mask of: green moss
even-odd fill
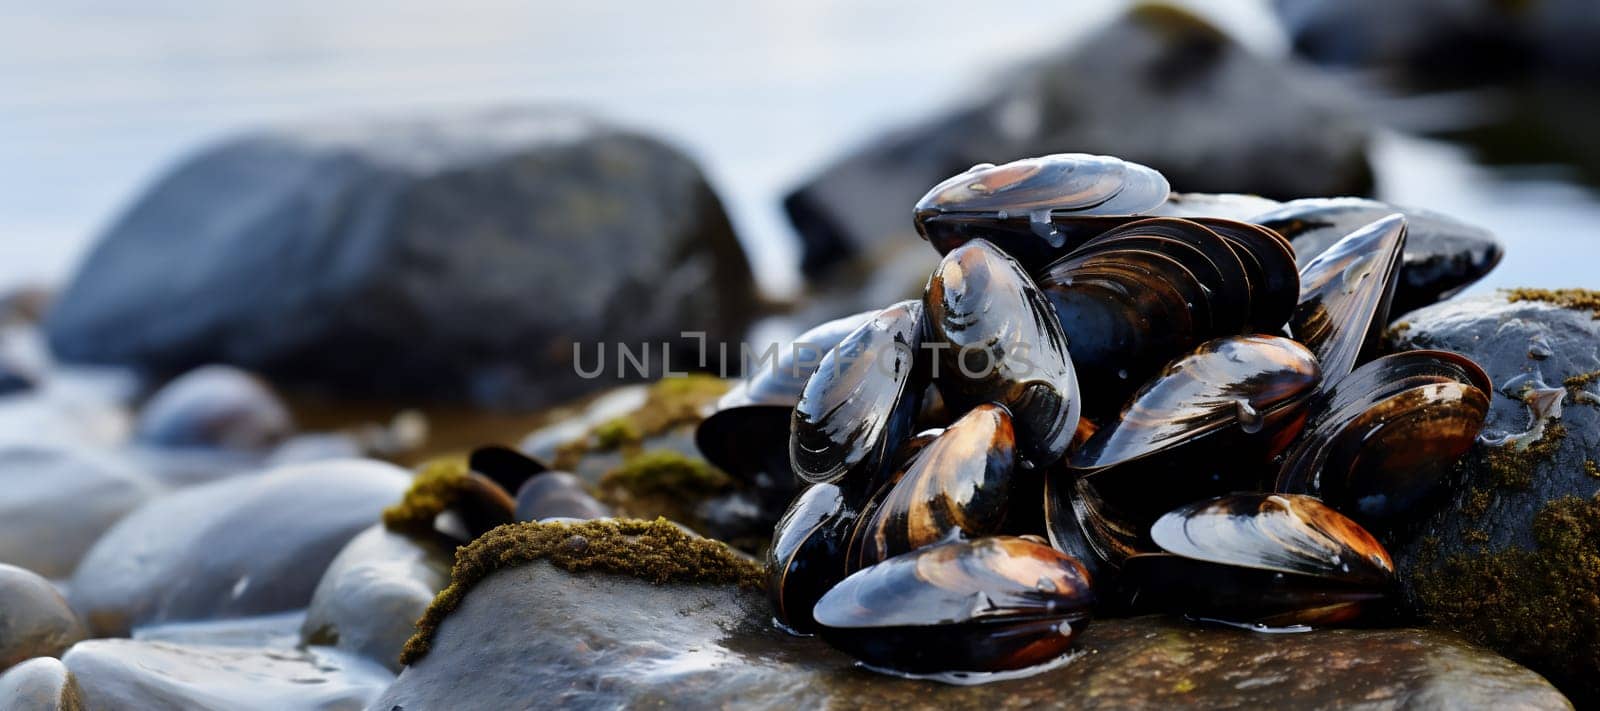
[[[732,386],[730,381],[704,374],[691,375],[661,379],[649,386],[644,403],[633,411],[593,426],[586,435],[558,448],[552,465],[559,469],[574,469],[582,458],[591,452],[621,451],[629,455],[649,438],[664,433],[676,426],[699,423],[703,410],[712,404]]]
[[[759,589],[765,576],[760,566],[718,542],[693,536],[672,523],[660,518],[654,520],[604,519],[579,523],[525,522],[500,526],[457,550],[450,584],[437,594],[402,651],[400,662],[409,666],[426,655],[439,624],[458,606],[472,588],[494,572],[542,559],[568,572],[594,571],[632,576],[654,583],[733,584]]]
[[[1486,513],[1492,500],[1492,495],[1487,491],[1477,488],[1473,488],[1467,493],[1461,509],[1462,513],[1471,519],[1479,519]]]
[[[641,440],[642,436],[629,419],[619,417],[596,426],[590,431],[596,448],[602,450],[610,450],[619,448],[627,444],[636,443]]]
[[[702,459],[690,457],[673,450],[658,450],[642,454],[626,461],[623,465],[605,474],[599,483],[602,492],[623,490],[635,496],[656,495],[688,496],[695,497],[722,492],[729,488],[733,483],[731,478]]]
[[[465,457],[445,457],[424,463],[400,502],[384,510],[382,517],[385,527],[393,531],[415,535],[431,533],[437,516],[452,507],[468,489],[468,463]]]
[[[1491,447],[1483,456],[1492,476],[1491,483],[1497,487],[1524,491],[1532,485],[1534,471],[1538,463],[1552,459],[1567,433],[1565,426],[1557,421],[1547,424],[1541,437],[1520,451],[1514,446]]]
[[[1600,378],[1600,370],[1598,370],[1569,377],[1563,380],[1563,385],[1567,388],[1573,390],[1581,390],[1591,383]]]
[[[1546,502],[1531,523],[1536,546],[1533,550],[1518,549],[1453,556],[1443,561],[1424,560],[1413,580],[1423,613],[1433,622],[1458,630],[1542,672],[1593,699],[1600,699],[1600,592],[1600,498],[1566,497]]]
[[[1558,306],[1575,310],[1589,310],[1594,318],[1600,319],[1600,291],[1581,289],[1541,289],[1519,288],[1505,291],[1509,302],[1536,301],[1550,303]]]
[[[1584,464],[1585,473],[1591,477],[1600,478],[1600,463],[1598,463],[1594,460],[1586,460]]]

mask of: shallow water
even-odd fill
[[[254,126],[347,113],[439,111],[490,104],[545,102],[586,106],[621,122],[660,133],[700,158],[731,211],[765,288],[780,296],[794,291],[796,247],[778,201],[830,158],[883,130],[950,106],[1007,66],[1060,45],[1111,17],[1123,1],[1063,2],[1003,0],[981,4],[903,0],[837,0],[792,4],[695,1],[667,5],[602,2],[556,4],[471,0],[430,8],[377,0],[226,3],[0,0],[0,166],[0,286],[63,280],[94,236],[141,187],[180,156],[206,141]],[[1507,260],[1484,285],[1594,285],[1586,268],[1600,253],[1588,234],[1600,210],[1593,194],[1559,176],[1512,180],[1474,165],[1469,153],[1447,144],[1391,134],[1374,146],[1384,198],[1443,211],[1491,228],[1508,241]],[[1255,48],[1282,53],[1284,42],[1263,3],[1237,0],[1206,3],[1205,12]]]

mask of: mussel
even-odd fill
[[[1001,165],[981,164],[936,185],[915,205],[917,231],[943,255],[976,237],[989,240],[1032,270],[1047,264],[1089,237],[1162,205],[1171,190],[1165,178],[1153,169],[1113,157],[1078,154],[1056,154],[1015,161]]]
[[[925,293],[929,339],[939,346],[934,377],[946,401],[959,412],[992,401],[1003,405],[1011,412],[1024,467],[1044,467],[1060,459],[1070,443],[1081,413],[1078,383],[1062,329],[1051,308],[1019,264],[985,240],[973,240],[946,255],[930,279]]]
[[[906,457],[906,470],[871,503],[852,535],[847,569],[854,570],[909,551],[956,536],[971,538],[998,533],[1007,513],[1015,460],[1015,438],[1009,413],[1001,405],[985,404],[972,409],[931,441],[920,445]]]
[[[815,373],[810,377],[793,412],[788,451],[794,473],[809,482],[833,482],[847,477],[864,480],[858,484],[867,486],[880,475],[886,459],[909,433],[924,384],[914,372],[923,330],[923,306],[915,301],[904,301],[882,310],[850,333],[824,356]]]
[[[1134,555],[1124,562],[1121,581],[1137,607],[1170,611],[1208,620],[1273,627],[1342,625],[1368,614],[1387,612],[1396,591],[1395,567],[1388,553],[1369,532],[1313,497],[1287,494],[1236,493],[1184,506],[1161,517],[1151,528],[1151,538],[1163,552]]]
[[[1286,458],[1277,479],[1276,491],[1316,495],[1339,510],[1370,522],[1393,518],[1439,490],[1450,467],[1471,448],[1487,417],[1492,387],[1488,377],[1476,363],[1459,355],[1440,351],[1416,350],[1381,357],[1358,368],[1311,404],[1305,430]]]
[[[1334,385],[1358,364],[1374,355],[1388,321],[1389,308],[1397,281],[1400,260],[1406,240],[1407,229],[1404,217],[1394,214],[1366,225],[1350,233],[1313,259],[1300,271],[1301,295],[1290,324],[1292,335],[1316,354],[1324,376],[1323,389]]]
[[[1068,465],[1081,479],[1076,492],[1086,503],[1101,499],[1116,502],[1118,511],[1132,520],[1113,522],[1080,520],[1087,536],[1103,528],[1138,531],[1161,514],[1185,502],[1256,484],[1272,458],[1282,451],[1303,425],[1306,405],[1321,376],[1315,359],[1305,347],[1284,337],[1257,335],[1213,339],[1172,363],[1142,387],[1123,408],[1118,418],[1101,427],[1068,457]],[[1123,546],[1097,545],[1097,551],[1107,552]],[[1076,511],[1081,515],[1089,511],[1080,503]]]
[[[812,608],[825,592],[845,576],[845,554],[851,531],[859,513],[846,491],[835,483],[812,484],[794,500],[777,525],[766,559],[767,591],[777,619],[792,631],[804,633],[815,630]]]
[[[1021,669],[1053,661],[1067,653],[1076,635],[1087,625],[1093,600],[1088,574],[1076,560],[1043,544],[1023,538],[999,536],[931,545],[884,561],[850,575],[824,594],[812,611],[824,640],[873,667],[915,674],[954,672],[995,672]]]
[[[1393,313],[1402,314],[1449,297],[1482,278],[1499,263],[1503,255],[1502,247],[1490,232],[1432,211],[1399,207],[1370,199],[1348,197],[1300,199],[1288,202],[1250,217],[1249,221],[1272,229],[1290,240],[1301,255],[1302,266],[1346,234],[1377,219],[1396,213],[1403,215],[1408,223],[1408,241],[1393,303]]]

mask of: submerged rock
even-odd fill
[[[594,389],[603,381],[576,374],[573,345],[608,343],[606,375],[615,375],[616,343],[650,344],[649,370],[661,373],[661,342],[681,343],[682,330],[705,331],[711,346],[737,338],[759,303],[747,262],[718,199],[689,158],[656,140],[566,111],[517,109],[439,119],[353,121],[287,128],[242,136],[202,150],[155,183],[101,238],[47,317],[52,350],[65,361],[129,364],[167,375],[208,363],[229,363],[266,375],[276,383],[317,385],[339,394],[423,397],[506,405],[538,405]],[[676,369],[698,361],[679,352]]]
[[[413,661],[373,708],[496,709],[524,705],[531,699],[563,708],[862,708],[995,710],[1033,708],[1347,708],[1469,707],[1570,708],[1564,698],[1535,673],[1449,635],[1422,630],[1344,630],[1282,635],[1202,627],[1158,617],[1095,620],[1082,635],[1076,658],[1065,666],[1023,679],[967,687],[895,678],[864,671],[817,639],[791,637],[771,624],[771,610],[762,593],[729,586],[671,582],[662,584],[601,572],[569,573],[540,560],[501,569],[480,580],[437,627],[429,654]]]
[[[150,477],[109,457],[68,447],[17,445],[0,447],[0,539],[0,562],[17,565],[47,577],[60,578],[70,575],[82,557],[106,529],[161,489]]]
[[[330,645],[360,655],[398,671],[400,651],[436,593],[448,583],[452,549],[438,541],[423,541],[375,525],[351,540],[328,567],[314,593],[301,631],[305,644]]]
[[[1445,501],[1409,530],[1398,532],[1391,547],[1410,599],[1427,620],[1462,632],[1544,673],[1582,704],[1600,703],[1600,526],[1600,360],[1600,293],[1572,290],[1556,292],[1521,290],[1449,301],[1408,314],[1391,329],[1390,344],[1399,349],[1435,348],[1460,352],[1482,364],[1496,388],[1484,432],[1460,466]]]
[[[383,508],[401,497],[410,479],[407,471],[377,461],[345,460],[292,466],[194,487],[148,502],[109,529],[82,559],[70,582],[69,601],[97,635],[120,635],[139,624],[261,614],[306,606],[327,564],[352,537],[378,520]]]
[[[0,700],[4,701],[6,711],[79,711],[84,708],[76,682],[63,663],[54,658],[42,657],[26,661],[0,673]]]
[[[375,663],[323,647],[294,651],[175,644],[99,638],[75,645],[61,660],[76,681],[83,706],[90,709],[173,708],[222,711],[296,709],[328,711],[365,708],[392,681],[392,674]]]
[[[166,384],[147,401],[139,414],[135,428],[135,437],[141,442],[155,446],[179,448],[200,447],[245,450],[265,450],[294,433],[294,424],[286,406],[264,381],[244,371],[225,365],[209,365],[192,370]]]
[[[1082,152],[1114,155],[1158,169],[1180,191],[1253,193],[1276,199],[1329,194],[1366,194],[1373,181],[1365,153],[1368,125],[1343,109],[1335,91],[1297,68],[1252,54],[1214,27],[1184,11],[1157,5],[1142,5],[1080,43],[1005,76],[987,98],[972,106],[895,132],[838,161],[788,196],[784,204],[804,242],[804,271],[815,278],[843,261],[869,261],[881,245],[915,240],[910,209],[931,186],[978,163],[1000,163],[1023,157],[1060,152]]]
[[[56,656],[85,636],[84,628],[60,594],[47,580],[29,571],[0,563],[0,671],[30,658],[41,656]]]

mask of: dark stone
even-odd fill
[[[835,265],[857,259],[878,263],[871,255],[889,241],[914,239],[911,209],[923,193],[941,181],[978,163],[1000,163],[1023,157],[1059,152],[1102,153],[1145,164],[1162,172],[1176,191],[1252,193],[1279,199],[1314,195],[1367,193],[1373,182],[1365,151],[1369,127],[1342,107],[1336,91],[1296,68],[1254,55],[1209,24],[1179,9],[1145,5],[1071,47],[1011,73],[975,105],[889,134],[833,164],[787,197],[784,205],[804,241],[804,272],[819,277]]]
[[[23,662],[0,674],[0,700],[4,700],[6,711],[80,711],[83,707],[77,685],[70,673],[57,658],[42,657]]]
[[[16,566],[0,564],[0,671],[31,658],[41,656],[56,656],[85,636],[83,627],[58,591],[45,578]]]
[[[1536,0],[1528,2],[1458,2],[1454,0],[1412,0],[1401,4],[1379,0],[1277,0],[1274,4],[1296,52],[1321,63],[1344,66],[1388,69],[1422,77],[1451,81],[1497,79],[1547,71],[1586,81],[1600,65],[1600,17],[1591,0]]]
[[[312,598],[301,630],[305,644],[330,645],[366,657],[399,672],[399,653],[435,594],[448,583],[453,550],[441,541],[421,541],[389,531],[379,524],[354,537],[329,565]]]
[[[65,361],[128,364],[169,375],[209,363],[228,363],[261,373],[277,383],[319,385],[338,394],[431,398],[500,405],[538,405],[596,388],[575,373],[573,344],[652,343],[651,368],[660,372],[660,342],[676,342],[683,330],[704,330],[712,343],[738,337],[758,304],[747,262],[716,196],[691,160],[660,142],[575,114],[553,110],[502,110],[448,119],[343,123],[283,129],[239,137],[198,152],[158,181],[105,233],[48,315],[47,330],[54,352]]]
[[[50,578],[67,577],[103,532],[130,511],[161,490],[147,475],[104,455],[64,447],[17,445],[0,448],[0,540],[0,562],[13,564]]]
[[[406,471],[377,461],[345,460],[292,466],[198,486],[150,501],[111,527],[82,559],[69,585],[69,600],[96,635],[125,635],[132,627],[157,622],[244,616],[304,607],[326,567],[350,539],[379,520],[382,510],[400,499],[411,479]]]
[[[168,383],[150,397],[141,410],[135,428],[135,437],[144,444],[175,448],[201,447],[246,450],[265,450],[294,433],[294,424],[287,407],[264,381],[244,371],[226,365],[210,365],[194,369]]]
[[[540,562],[499,571],[477,584],[437,630],[429,654],[405,669],[373,708],[515,709],[535,704],[566,708],[882,708],[886,709],[1161,708],[1332,708],[1475,707],[1570,708],[1564,698],[1537,674],[1446,634],[1421,630],[1344,630],[1282,635],[1200,627],[1159,617],[1093,621],[1081,637],[1079,656],[1065,666],[1023,679],[965,687],[870,674],[814,638],[793,638],[772,626],[770,608],[762,593],[726,587],[650,583],[601,573],[570,574]]]
[[[154,709],[158,708],[235,710],[304,709],[308,711],[339,711],[364,708],[390,683],[392,676],[378,664],[326,648],[286,650],[187,645],[119,639],[95,639],[75,645],[61,660],[75,679],[83,705],[90,709]]]
[[[1600,703],[1600,569],[1593,554],[1600,546],[1600,467],[1600,333],[1593,307],[1570,308],[1539,301],[1512,301],[1502,293],[1448,301],[1405,315],[1391,330],[1390,345],[1402,350],[1429,348],[1457,351],[1476,360],[1496,385],[1483,435],[1462,462],[1444,500],[1434,509],[1420,512],[1413,527],[1395,533],[1390,547],[1412,603],[1426,619],[1461,631],[1546,674],[1578,702]]]

